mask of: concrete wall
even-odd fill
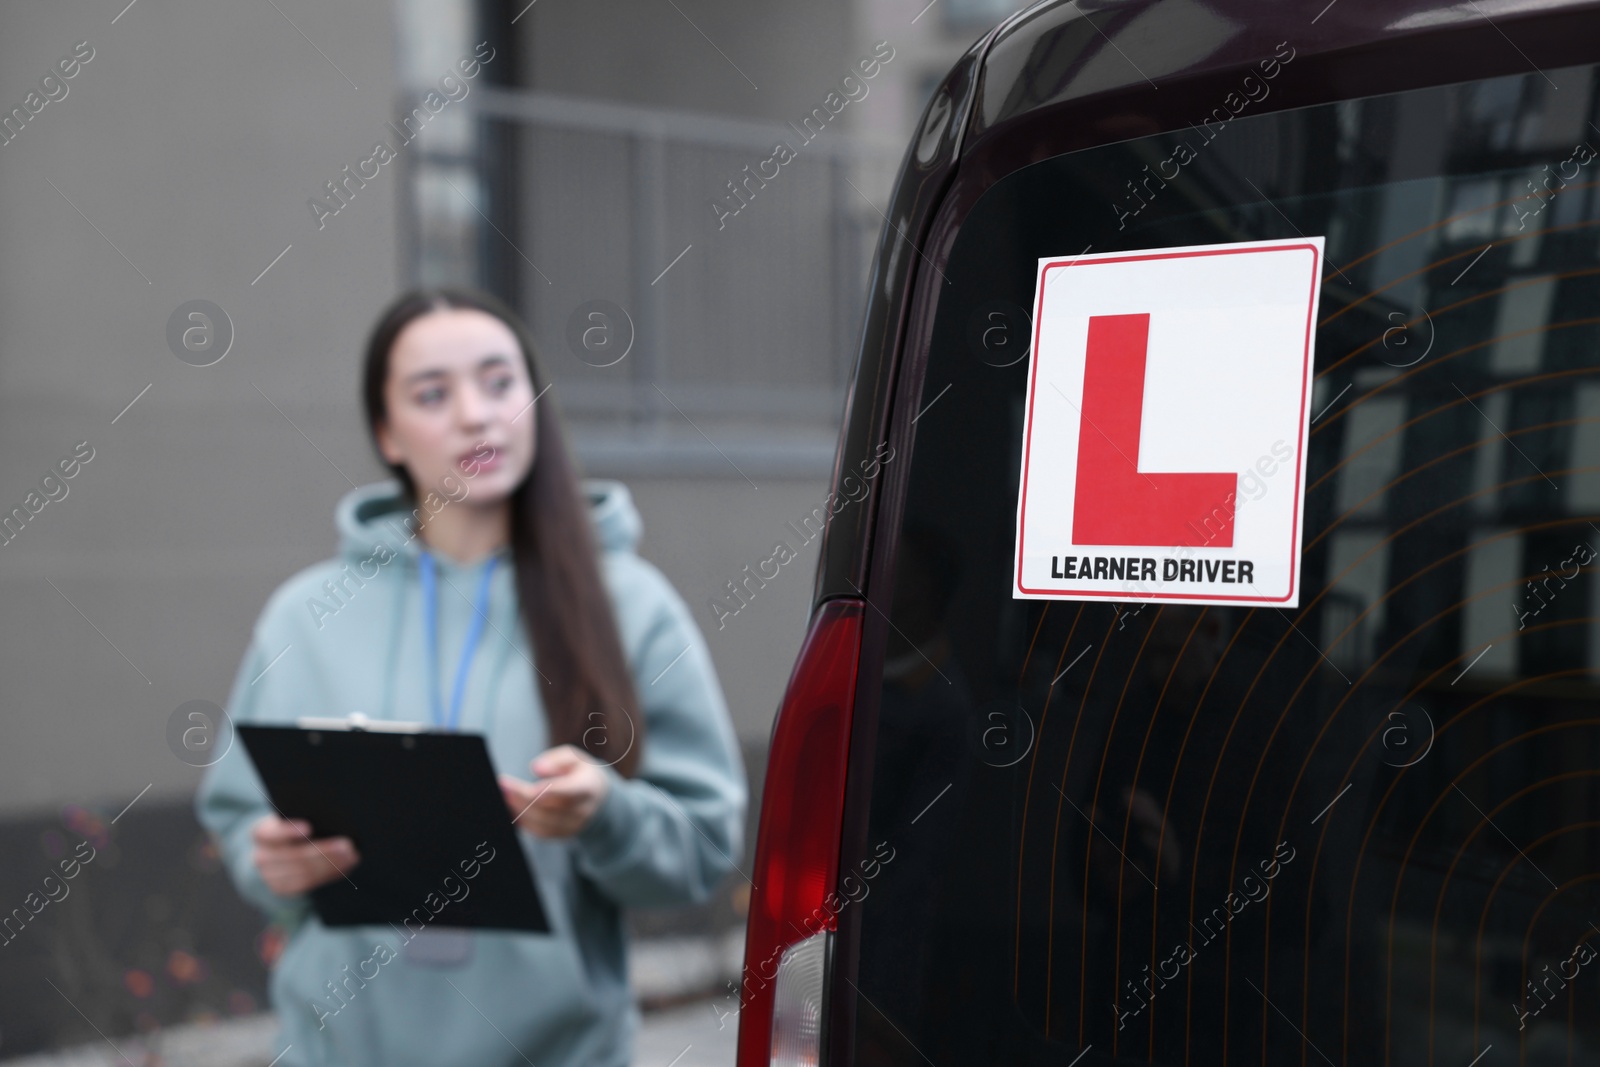
[[[395,227],[398,175],[383,174],[320,232],[306,204],[340,169],[366,155],[393,110],[393,34],[385,0],[326,6],[284,0],[274,6],[167,0],[118,5],[13,5],[0,18],[0,101],[16,106],[77,42],[87,41],[94,55],[0,154],[0,461],[0,501],[19,506],[57,462],[86,440],[95,456],[0,552],[0,651],[6,744],[0,747],[0,812],[131,798],[153,783],[152,796],[184,794],[197,776],[165,747],[164,720],[186,699],[222,700],[264,596],[296,567],[330,552],[330,507],[341,491],[375,473],[355,407],[357,354],[364,330],[398,285]],[[207,368],[182,363],[167,346],[167,318],[194,298],[213,301],[231,318],[236,336],[226,358]]]
[[[736,726],[744,739],[765,743],[784,683],[802,641],[818,559],[818,539],[805,544],[788,526],[824,503],[828,480],[822,476],[803,479],[757,478],[758,492],[741,480],[634,479],[631,486],[645,520],[643,553],[662,567],[688,603],[711,648]],[[798,557],[781,566],[772,581],[744,584],[744,605],[727,591],[726,582],[747,583],[743,572],[774,556],[774,545],[781,541],[797,551]],[[713,598],[725,605],[721,611],[712,608]]]
[[[733,0],[698,0],[692,3],[664,4],[634,1],[599,4],[546,4],[533,6],[517,23],[527,58],[525,81],[528,87],[616,101],[750,118],[784,120],[813,107],[848,69],[863,45],[856,28],[857,4],[850,0],[823,0],[802,4],[746,4]]]

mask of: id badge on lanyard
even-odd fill
[[[454,731],[458,727],[469,670],[487,622],[491,579],[498,559],[492,555],[485,563],[477,592],[477,597],[456,673],[447,718],[440,693],[440,675],[438,659],[437,584],[435,560],[425,549],[419,557],[419,573],[424,614],[424,637],[427,647],[430,696],[433,708],[433,720],[436,728]]]
[[[445,712],[439,690],[437,619],[437,580],[434,559],[424,550],[419,560],[424,610],[424,627],[429,656],[431,694],[436,727],[449,730],[457,729],[469,668],[482,635],[487,616],[490,582],[497,560],[492,555],[484,566],[474,610],[452,689],[448,717]],[[401,956],[408,964],[436,968],[461,967],[472,958],[475,932],[471,929],[426,927],[416,932],[404,931],[410,937],[402,945]]]
[[[408,964],[427,967],[463,967],[473,956],[474,931],[460,928],[424,928],[411,935],[411,939],[402,945],[401,956]]]

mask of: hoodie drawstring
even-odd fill
[[[397,575],[398,580],[389,582],[394,591],[393,603],[390,613],[391,624],[387,655],[383,670],[382,716],[386,721],[395,719],[394,711],[393,690],[399,664],[399,647],[404,611],[405,591],[409,584],[402,575]]]

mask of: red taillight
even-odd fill
[[[851,723],[861,638],[863,603],[855,598],[826,601],[815,614],[788,685],[774,728],[761,809],[745,953],[739,1029],[739,1067],[766,1067],[770,1063],[775,982],[786,948],[833,926],[832,914],[822,905],[836,883]]]

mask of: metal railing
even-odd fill
[[[418,282],[465,282],[499,293],[520,310],[531,328],[581,452],[618,465],[737,475],[707,445],[766,469],[825,470],[831,454],[855,353],[870,257],[902,146],[855,136],[833,123],[796,126],[597,101],[542,92],[479,86],[465,102],[471,138],[443,137],[450,151],[421,139],[409,164],[405,227],[409,279]],[[774,162],[779,143],[793,150],[787,162]]]

